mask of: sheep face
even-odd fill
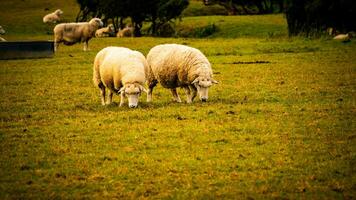
[[[59,9],[58,9],[54,12],[59,16],[63,14],[63,11]]]
[[[103,27],[103,21],[102,23],[101,19],[97,18],[94,18],[90,20],[89,23],[92,24],[96,24],[99,28]]]
[[[146,91],[144,87],[142,85],[136,84],[126,84],[125,86],[121,88],[119,92],[123,95],[128,98],[128,103],[130,108],[136,108],[138,105],[139,96],[141,95],[142,91]]]
[[[208,90],[211,85],[212,87],[212,84],[216,84],[219,83],[215,80],[209,77],[197,77],[192,83],[196,88],[198,92],[200,100],[204,102],[206,102],[208,99]]]

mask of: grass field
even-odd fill
[[[356,43],[339,43],[326,38],[318,39],[290,38],[286,37],[286,25],[282,15],[238,16],[225,18],[221,16],[185,17],[179,26],[215,22],[220,30],[208,38],[201,39],[187,38],[94,38],[89,44],[90,52],[82,52],[82,45],[61,46],[53,59],[0,60],[0,147],[0,199],[154,199],[356,199],[356,129],[355,125]],[[107,46],[123,46],[138,50],[145,54],[154,46],[162,43],[179,43],[199,48],[208,58],[213,66],[215,79],[221,82],[210,89],[208,103],[195,102],[191,104],[172,102],[169,91],[159,86],[155,89],[153,103],[146,103],[144,94],[140,99],[139,108],[118,107],[119,96],[114,96],[114,105],[100,106],[99,90],[92,84],[92,63],[97,52]],[[4,19],[2,13],[10,12],[13,6],[1,2],[0,21],[9,32],[4,37],[11,40],[36,39],[52,39],[46,32],[45,26],[33,19],[39,13],[28,10],[28,23],[36,25],[33,31],[21,32],[27,25],[11,27],[12,18]],[[68,3],[67,12],[75,5]],[[250,26],[250,31],[239,31]],[[75,16],[77,10],[73,9],[71,16]],[[183,91],[179,90],[184,100]],[[266,22],[274,19],[274,23]]]

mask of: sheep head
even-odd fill
[[[139,96],[140,96],[142,92],[146,92],[147,93],[146,89],[141,85],[137,83],[129,83],[124,85],[119,91],[123,96],[128,98],[128,103],[130,108],[136,108],[138,105]]]
[[[94,25],[100,28],[103,27],[103,23],[101,19],[97,18],[94,18],[90,20],[89,23],[89,24]]]
[[[63,14],[63,11],[59,9],[58,8],[55,12],[55,14],[59,16]]]
[[[212,87],[212,84],[217,84],[218,82],[211,77],[209,76],[200,76],[198,77],[190,84],[194,85],[198,92],[200,100],[204,102],[206,102],[208,98],[208,90],[211,85]]]

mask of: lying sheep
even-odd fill
[[[84,44],[84,51],[88,51],[88,41],[94,36],[97,29],[103,26],[103,22],[98,18],[94,18],[89,21],[90,22],[70,23],[63,23],[56,25],[53,31],[54,33],[54,50],[57,51],[59,44],[59,43],[63,42],[63,44],[68,45],[72,45],[76,43],[83,42]]]
[[[187,103],[192,103],[198,92],[201,101],[207,101],[208,97],[208,89],[213,83],[217,84],[218,82],[212,78],[212,71],[211,66],[207,58],[198,50],[194,48],[182,45],[174,44],[165,44],[161,45],[157,45],[150,50],[147,56],[147,61],[150,67],[147,78],[148,88],[147,102],[152,102],[152,91],[158,82],[165,88],[169,88],[173,96],[173,100],[177,102],[182,102],[176,90],[177,87],[184,87],[187,97]]]
[[[102,28],[97,30],[95,34],[96,37],[108,37],[114,35],[115,35],[115,29],[113,25],[114,24],[111,24],[107,26],[108,27]]]
[[[123,29],[119,29],[118,34],[117,32],[117,37],[133,37],[134,35],[134,28],[132,27],[126,27]]]
[[[124,104],[124,98],[128,97],[129,108],[137,108],[139,96],[141,95],[142,91],[147,92],[144,86],[146,73],[148,69],[148,65],[146,59],[140,52],[131,50],[123,47],[107,47],[103,49],[95,56],[93,78],[94,83],[101,91],[101,101],[102,105],[111,104],[113,93],[121,94],[120,107]],[[107,87],[109,93],[107,102],[105,102],[105,93]]]
[[[347,34],[339,34],[337,35],[332,39],[337,40],[344,42],[349,42],[351,38],[351,35]]]
[[[63,13],[63,11],[59,9],[58,9],[52,13],[48,14],[43,17],[43,23],[56,23],[60,21],[60,18]]]

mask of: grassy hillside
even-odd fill
[[[183,15],[188,16],[176,21],[176,26],[177,36],[184,37],[220,37],[225,38],[248,37],[259,37],[286,36],[287,32],[287,27],[283,14],[263,16],[210,16],[196,17],[191,15],[219,14],[220,13],[210,10],[219,6],[208,7],[203,5],[201,1],[192,1]],[[64,11],[63,21],[68,22],[73,22],[79,9],[78,5],[73,1],[52,1],[48,3],[40,0],[14,0],[0,3],[0,23],[7,32],[3,37],[10,41],[12,40],[53,39],[52,34],[53,25],[43,24],[42,17],[46,14],[60,8]],[[216,28],[213,30],[208,30],[213,24]],[[15,15],[12,13],[21,13]],[[50,10],[45,11],[46,8]]]
[[[0,199],[214,199],[356,199],[355,187],[356,117],[355,87],[356,83],[356,46],[354,42],[342,43],[326,39],[313,40],[286,37],[286,26],[282,15],[238,16],[233,17],[211,16],[185,18],[177,27],[204,27],[214,22],[219,29],[206,39],[182,38],[94,38],[89,42],[90,52],[83,52],[81,44],[60,47],[54,58],[19,60],[0,60],[0,94],[2,98],[0,105]],[[139,108],[118,107],[119,97],[114,95],[114,105],[101,106],[99,92],[92,82],[92,63],[97,52],[107,46],[122,46],[138,50],[145,54],[154,46],[162,43],[179,43],[199,48],[213,64],[214,78],[221,83],[210,88],[208,102],[202,103],[196,100],[193,104],[173,103],[168,90],[159,86],[154,90],[152,103],[145,103],[146,94],[140,98]],[[8,31],[7,38],[11,40],[28,39],[51,39],[41,20],[45,7],[53,10],[60,6],[68,15],[66,19],[74,18],[77,11],[75,3],[60,1],[45,2],[25,0],[25,1],[0,2],[0,22]],[[3,13],[20,13],[27,17],[11,16]],[[185,99],[183,91],[179,90],[180,98]]]

